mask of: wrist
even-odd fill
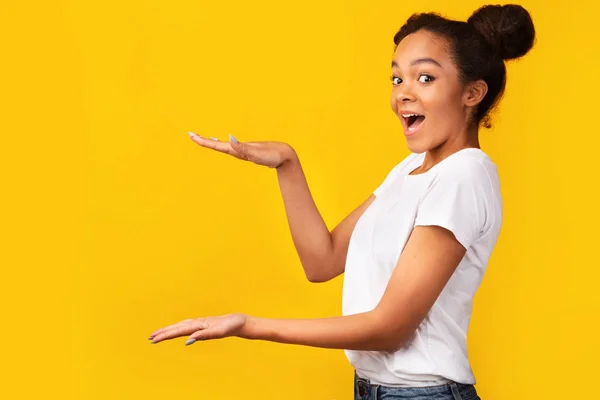
[[[237,336],[244,339],[255,339],[256,337],[256,333],[257,319],[254,317],[247,315],[246,314],[244,324],[241,329],[238,335]]]
[[[293,148],[289,145],[285,143],[282,152],[282,160],[281,164],[277,166],[278,171],[279,170],[288,167],[291,165],[298,163],[299,160],[297,154]]]

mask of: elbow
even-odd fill
[[[327,281],[328,279],[321,275],[323,274],[313,273],[306,271],[305,274],[308,281],[312,283],[322,283]]]
[[[394,353],[402,349],[404,343],[396,338],[393,338],[386,343],[382,350],[384,352],[390,353]]]
[[[372,348],[367,350],[371,350],[378,351],[388,353],[394,353],[402,349],[405,343],[397,332],[384,331],[379,334],[372,342],[373,344]]]
[[[404,345],[403,341],[399,340],[397,335],[392,336],[389,332],[382,332],[371,337],[365,342],[356,349],[362,350],[389,353],[395,353],[400,350],[401,350]]]
[[[332,274],[326,266],[328,264],[322,263],[313,263],[304,265],[304,269],[305,275],[308,281],[312,283],[323,283],[328,281],[333,278]]]
[[[372,350],[390,353],[394,353],[402,349],[410,338],[410,329],[402,324],[390,324],[390,318],[378,312],[374,312],[373,315],[375,319],[373,322],[375,337],[371,340],[374,345]]]
[[[415,331],[411,329],[407,327],[403,329],[393,329],[389,330],[385,333],[385,337],[382,341],[384,349],[383,350],[384,352],[393,353],[400,351],[410,340]]]
[[[307,280],[312,283],[321,283],[329,281],[340,275],[344,270],[344,264],[340,265],[339,260],[337,260],[334,253],[331,252],[327,254],[314,254],[310,257],[301,258],[301,264],[305,273]]]

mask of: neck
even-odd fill
[[[421,172],[425,172],[444,159],[453,154],[463,149],[470,148],[480,148],[477,125],[474,127],[466,130],[455,136],[451,136],[447,141],[436,147],[427,151],[424,161],[421,168]]]

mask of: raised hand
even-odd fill
[[[285,161],[290,159],[295,156],[295,152],[288,144],[280,142],[239,142],[230,134],[228,142],[221,141],[214,138],[205,138],[189,131],[190,138],[200,146],[233,156],[239,159],[252,162],[258,165],[266,166],[272,168],[276,168],[282,165]]]
[[[184,336],[189,336],[186,346],[198,340],[204,340],[219,339],[232,336],[236,336],[239,334],[246,323],[247,317],[243,314],[229,314],[224,316],[191,319],[187,319],[173,325],[161,328],[155,331],[150,335],[149,339],[155,344],[159,342]]]

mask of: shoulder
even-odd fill
[[[453,232],[458,241],[467,249],[479,238],[492,229],[501,219],[500,211],[501,203],[496,167],[489,157],[479,149],[466,149],[452,155],[436,165],[434,175],[430,181],[428,187],[421,198],[415,225],[439,225]]]
[[[451,185],[473,185],[481,187],[488,187],[491,189],[497,186],[498,180],[498,172],[497,167],[488,155],[479,149],[465,149],[450,156],[444,161],[440,163],[435,177],[442,183],[447,183]]]
[[[445,202],[451,204],[455,207],[464,209],[464,213],[473,213],[481,211],[487,213],[495,213],[496,208],[501,207],[502,199],[497,168],[489,156],[479,149],[465,149],[451,155],[434,167],[435,169],[433,176],[428,180],[428,186],[423,193],[423,199],[429,198],[429,201],[438,204]]]

